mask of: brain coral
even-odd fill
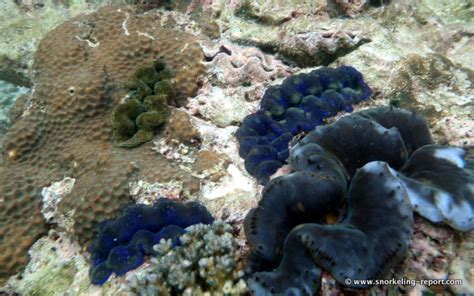
[[[120,6],[108,6],[88,15],[81,15],[59,26],[48,34],[40,43],[35,57],[34,68],[35,89],[31,101],[32,105],[27,115],[15,123],[4,140],[4,162],[0,169],[0,280],[19,271],[28,261],[27,250],[35,240],[48,229],[41,214],[40,196],[41,188],[66,176],[77,179],[72,192],[63,199],[59,206],[61,211],[73,221],[72,232],[84,246],[96,235],[96,227],[99,222],[117,215],[120,208],[131,202],[128,187],[129,182],[141,179],[153,183],[175,180],[182,181],[190,193],[200,188],[197,179],[153,152],[147,144],[130,150],[113,147],[111,115],[113,109],[127,93],[126,82],[138,69],[160,57],[175,71],[177,102],[197,91],[196,78],[203,72],[202,51],[194,36],[177,30],[161,28],[155,14],[138,14],[131,8]]]
[[[363,288],[367,286],[345,282],[345,278],[358,279],[383,278],[392,267],[405,255],[413,228],[413,210],[432,222],[444,222],[461,231],[473,230],[474,186],[473,160],[465,159],[465,151],[459,148],[433,145],[426,121],[415,113],[390,107],[381,107],[358,112],[325,126],[318,126],[292,148],[290,155],[292,173],[274,179],[265,186],[262,199],[257,208],[250,211],[245,220],[245,232],[252,248],[247,258],[247,270],[251,275],[248,282],[251,289],[257,295],[266,293],[300,295],[313,295],[318,288],[322,269],[328,270],[338,282],[352,288]],[[343,203],[349,208],[340,217],[341,221],[334,225],[324,225],[325,217],[332,212],[343,209]],[[348,179],[351,183],[346,197],[345,193]]]
[[[157,200],[153,206],[148,206],[140,204],[130,206],[125,208],[122,215],[118,219],[105,221],[101,224],[97,238],[93,241],[89,248],[92,264],[90,275],[92,284],[103,284],[113,272],[120,276],[144,263],[144,256],[157,254],[152,247],[163,239],[171,239],[177,243],[178,237],[184,233],[184,228],[198,223],[209,224],[214,220],[205,207],[195,202],[182,203],[163,198]]]
[[[301,132],[307,132],[323,122],[325,118],[333,116],[341,111],[352,111],[351,105],[366,99],[370,96],[371,90],[363,80],[361,73],[349,66],[341,66],[335,69],[323,67],[306,74],[295,75],[288,78],[279,86],[270,87],[265,93],[261,101],[261,109],[245,118],[241,126],[237,131],[236,136],[240,144],[239,153],[241,157],[245,158],[245,166],[248,172],[262,183],[266,182],[269,176],[285,163],[288,156],[288,144],[293,136]]]

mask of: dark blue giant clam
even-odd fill
[[[344,117],[331,124],[317,127],[306,135],[290,152],[291,173],[271,180],[265,187],[257,208],[251,210],[245,220],[245,231],[251,247],[247,260],[248,285],[255,295],[313,295],[320,285],[321,271],[326,270],[340,283],[351,288],[367,288],[365,284],[344,281],[347,279],[380,279],[386,276],[389,270],[404,257],[413,231],[413,210],[434,223],[443,222],[460,231],[474,230],[474,161],[466,157],[465,151],[460,148],[434,145],[426,122],[421,116],[406,110],[389,107],[381,107],[366,110]],[[325,216],[337,210],[342,211],[337,224],[325,224]]]
[[[364,81],[360,72],[349,66],[341,66],[337,68],[323,67],[308,73],[290,76],[280,85],[268,88],[261,101],[261,109],[243,119],[242,125],[237,131],[236,136],[240,144],[239,153],[241,157],[245,159],[246,170],[262,184],[266,183],[270,175],[287,162],[289,154],[288,145],[291,139],[296,135],[302,132],[310,132],[314,127],[323,123],[326,118],[331,117],[341,111],[352,112],[352,105],[367,99],[372,94],[371,90]]]
[[[152,206],[137,204],[126,207],[118,218],[105,221],[101,224],[97,237],[90,245],[91,262],[90,277],[93,284],[100,285],[104,284],[113,272],[119,276],[142,265],[146,256],[154,255],[153,245],[158,244],[161,239],[171,239],[174,245],[179,244],[179,237],[185,232],[185,228],[192,225],[201,223],[210,224],[214,221],[211,215],[204,206],[196,202],[182,203],[164,198],[160,198]]]

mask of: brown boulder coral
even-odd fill
[[[155,14],[136,14],[130,7],[108,6],[88,15],[79,16],[54,29],[41,41],[35,58],[34,71],[35,88],[29,113],[12,127],[4,142],[4,162],[0,168],[0,260],[0,282],[10,275],[19,271],[28,261],[27,250],[47,229],[41,210],[41,188],[66,176],[75,178],[76,182],[72,192],[63,199],[59,206],[60,210],[74,222],[72,230],[79,242],[84,245],[93,238],[97,224],[103,220],[114,217],[122,206],[131,202],[128,183],[141,179],[150,182],[182,181],[190,192],[197,190],[199,185],[196,179],[152,151],[149,142],[132,150],[113,147],[111,117],[112,111],[126,93],[126,80],[141,67],[160,57],[174,70],[176,90],[178,102],[197,91],[196,78],[204,71],[202,51],[194,36],[180,31],[161,28]]]

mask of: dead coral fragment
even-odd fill
[[[119,105],[113,110],[112,117],[112,124],[114,135],[114,142],[116,146],[124,148],[132,148],[151,140],[157,128],[165,122],[170,113],[168,104],[174,103],[175,95],[174,89],[170,80],[172,75],[171,69],[167,68],[163,61],[159,60],[138,70],[129,82],[127,82],[127,87],[134,92],[125,102]]]

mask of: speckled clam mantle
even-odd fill
[[[355,172],[344,172],[334,164],[345,161],[321,153],[302,133],[289,140],[288,152],[297,145],[300,159],[290,158],[269,178],[268,184],[276,184],[286,177],[302,187],[315,179],[339,198],[331,201],[332,212],[317,222],[322,226],[287,229],[295,239],[284,248],[300,251],[303,244],[315,252],[319,267],[307,266],[308,277],[318,279],[317,295],[348,294],[341,281],[343,276],[361,276],[360,265],[371,266],[362,260],[349,260],[327,228],[338,228],[346,236],[350,224],[363,233],[373,225],[357,224],[357,210],[344,228],[340,226],[345,212],[339,205],[359,198],[365,186],[337,187],[341,180],[378,180],[383,171],[385,183],[375,182],[367,194],[390,193],[398,182],[405,186],[405,194],[396,190],[390,203],[376,203],[380,212],[393,205],[396,215],[384,215],[390,222],[411,214],[396,229],[384,224],[374,236],[393,238],[382,245],[367,245],[370,254],[391,253],[381,269],[374,265],[381,257],[374,256],[374,264],[367,274],[379,271],[395,278],[422,279],[462,279],[463,285],[352,287],[351,293],[387,295],[432,293],[437,294],[474,294],[472,231],[463,233],[473,213],[469,203],[456,203],[457,196],[468,196],[470,188],[450,196],[439,190],[450,191],[472,177],[460,174],[455,182],[440,175],[424,175],[416,170],[437,168],[451,174],[473,168],[474,126],[473,84],[474,78],[474,8],[462,0],[419,1],[393,0],[381,6],[367,5],[369,1],[233,1],[212,0],[174,1],[164,7],[139,4],[134,7],[109,6],[104,2],[86,6],[78,2],[58,3],[49,0],[35,5],[23,1],[0,4],[0,20],[0,80],[33,88],[15,101],[17,86],[5,89],[10,92],[0,99],[0,114],[13,128],[0,131],[4,139],[0,164],[0,216],[8,218],[0,221],[0,260],[0,294],[41,295],[107,295],[172,293],[186,295],[243,295],[252,289],[258,296],[268,289],[254,279],[247,255],[257,252],[245,235],[244,221],[248,212],[270,196],[282,195],[278,186],[263,191],[257,179],[248,173],[235,136],[245,117],[258,111],[266,90],[283,84],[285,79],[326,67],[350,66],[360,72],[373,93],[368,100],[354,105],[354,111],[364,119],[374,120],[387,129],[397,145],[395,133],[371,113],[372,108],[393,105],[425,119],[434,144],[414,153],[406,132],[399,128],[409,160],[402,166],[375,162]],[[179,248],[171,248],[172,241],[163,241],[153,249],[161,256],[147,258],[141,266],[120,276],[114,274],[101,286],[90,284],[90,258],[86,245],[94,238],[101,221],[117,217],[124,206],[139,203],[150,205],[162,196],[180,202],[197,201],[206,207],[216,221],[212,224],[192,226]],[[171,69],[177,99],[169,104],[169,116],[140,147],[126,149],[114,146],[111,118],[114,108],[127,100],[126,79],[160,56]],[[310,156],[330,166],[331,185],[317,171],[306,173],[304,160]],[[285,280],[301,283],[302,278],[280,277],[268,270],[260,270],[262,277],[276,278],[282,289],[290,287]],[[349,120],[345,110],[324,121],[321,130]],[[270,260],[275,253],[265,253],[275,269],[283,256],[286,268],[291,268],[291,259],[302,260],[301,257],[277,253],[278,262]],[[307,236],[315,233],[329,237],[330,250]],[[306,212],[329,200],[302,201]],[[363,239],[350,245],[354,253],[365,244]],[[442,185],[427,187],[420,183],[427,178]]]

